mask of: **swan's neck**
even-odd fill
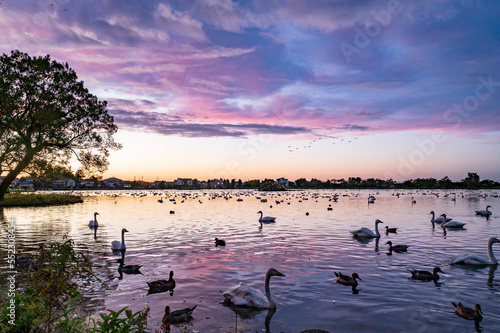
[[[270,274],[266,274],[265,283],[265,290],[266,296],[270,305],[270,307],[275,307],[276,305],[276,304],[272,298],[270,290],[270,286],[269,285],[271,276]]]
[[[487,213],[491,212],[489,210],[489,208],[491,207],[487,207],[486,210]]]
[[[125,246],[124,236],[125,232],[122,232],[122,243],[121,248],[124,248]]]
[[[432,215],[431,222],[434,223],[435,217],[435,213],[432,211],[430,214]]]
[[[378,223],[376,221],[375,226],[376,237],[380,237],[380,235],[378,227]]]
[[[497,264],[498,262],[493,252],[493,247],[492,249],[493,244],[493,240],[490,240],[488,243],[488,255],[490,259],[490,260],[493,264]]]
[[[97,213],[95,213],[94,216],[94,221],[97,222]]]

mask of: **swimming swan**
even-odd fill
[[[434,211],[431,211],[430,214],[432,215],[431,222],[432,223],[438,223],[438,224],[443,222],[443,217],[439,217],[435,218],[435,214]],[[452,220],[452,218],[447,218],[446,221],[447,222]]]
[[[225,292],[223,293],[224,301],[222,302],[232,305],[259,308],[276,308],[276,304],[272,298],[269,285],[270,279],[273,276],[286,276],[274,268],[270,268],[267,272],[265,278],[265,291],[266,295],[264,296],[260,291],[241,282],[236,286],[230,288]]]
[[[375,222],[375,233],[374,233],[369,229],[364,227],[360,229],[352,231],[349,232],[354,235],[353,236],[353,237],[360,238],[379,238],[380,234],[378,228],[378,224],[383,222],[378,219]]]
[[[445,222],[441,224],[441,227],[445,228],[463,228],[463,226],[467,223],[459,222],[454,220],[450,220],[452,221]],[[446,220],[446,214],[442,214],[443,219]]]
[[[129,231],[127,229],[123,228],[122,231],[122,240],[121,242],[116,240],[112,242],[111,243],[111,247],[113,251],[124,251],[126,250],[126,246],[124,240],[124,233]]]
[[[259,222],[262,223],[271,223],[275,222],[276,218],[277,217],[268,217],[270,216],[263,217],[263,212],[261,211],[256,212],[259,214],[260,213],[261,215],[259,219]]]
[[[496,265],[498,262],[493,252],[492,247],[494,243],[500,243],[499,239],[495,237],[491,237],[488,241],[488,255],[489,259],[483,256],[475,254],[465,254],[453,257],[451,264],[455,264],[476,265]]]
[[[475,211],[476,215],[485,216],[485,217],[489,217],[492,213],[493,212],[489,211],[489,207],[490,209],[491,207],[489,204],[486,208],[486,210],[477,210]]]
[[[95,212],[94,215],[94,220],[90,220],[88,226],[91,227],[98,227],[98,222],[96,216],[100,214],[97,212]]]

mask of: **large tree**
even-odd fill
[[[40,175],[49,170],[60,168],[67,168],[72,157],[76,157],[80,164],[80,171],[90,176],[104,172],[108,165],[107,159],[110,149],[118,149],[122,147],[114,141],[113,136],[117,129],[112,116],[106,111],[107,102],[99,100],[84,87],[83,81],[79,81],[75,71],[69,67],[67,63],[60,63],[51,59],[49,55],[41,57],[32,57],[15,49],[10,55],[3,54],[0,58],[0,176],[6,176],[0,186],[0,200],[2,200],[10,183],[21,173]]]

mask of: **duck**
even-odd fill
[[[128,274],[137,274],[142,273],[138,270],[143,266],[141,265],[124,265],[124,263],[123,259],[119,259],[116,261],[120,264],[118,268],[118,271],[121,272]]]
[[[90,220],[88,226],[92,228],[94,227],[98,227],[98,223],[97,218],[96,216],[100,214],[97,212],[95,212],[94,215],[94,220]]]
[[[277,217],[271,217],[269,216],[263,217],[263,213],[262,211],[258,211],[257,214],[259,214],[260,213],[261,215],[259,219],[259,221],[261,224],[264,223],[271,223],[275,222],[276,218]]]
[[[194,306],[170,312],[170,307],[168,306],[165,307],[165,313],[162,319],[162,323],[163,327],[167,327],[171,324],[175,324],[184,322],[188,321],[192,318],[192,314],[197,306],[198,305],[194,305]]]
[[[378,228],[378,224],[380,223],[384,223],[380,220],[378,218],[375,222],[375,233],[369,229],[364,227],[350,232],[355,238],[379,238],[380,234]]]
[[[494,243],[500,243],[500,240],[496,237],[489,238],[487,247],[488,249],[488,255],[489,259],[483,256],[475,254],[471,254],[465,253],[467,254],[460,255],[453,257],[451,262],[452,264],[475,265],[495,265],[499,263],[495,256],[493,252],[493,248],[492,247]]]
[[[434,280],[439,280],[440,276],[437,273],[439,272],[444,274],[444,272],[439,268],[441,267],[435,267],[432,272],[421,270],[408,269],[408,271],[412,274],[412,278],[414,279],[421,280],[429,280],[427,281]]]
[[[221,295],[224,297],[223,303],[227,305],[248,307],[266,309],[271,309],[276,308],[276,303],[272,298],[269,285],[270,279],[273,276],[280,276],[284,277],[287,276],[274,268],[269,268],[265,277],[265,291],[266,295],[262,294],[262,292],[241,282],[237,285],[230,288]]]
[[[488,209],[492,207],[489,205],[487,205],[486,208],[486,210],[477,210],[475,211],[476,215],[485,216],[483,217],[488,217],[493,213]]]
[[[387,226],[384,228],[386,229],[386,233],[397,233],[397,229],[399,228],[390,228]]]
[[[441,223],[441,227],[446,228],[463,228],[466,223],[461,222],[453,220],[450,221]],[[446,214],[442,214],[443,220],[446,220]]]
[[[225,246],[226,244],[226,242],[225,241],[221,239],[215,238],[215,244],[216,248],[218,246]]]
[[[389,242],[385,243],[389,245],[389,251],[402,252],[406,252],[410,245],[395,245],[393,246],[391,241],[387,241]]]
[[[359,279],[361,282],[362,280],[357,273],[353,273],[352,276],[344,275],[340,272],[334,272],[337,277],[337,278],[336,282],[340,284],[348,286],[357,287],[358,283],[357,279]]]
[[[172,290],[175,288],[176,284],[175,280],[173,278],[174,272],[170,270],[169,276],[169,280],[162,279],[153,281],[147,282],[148,285],[150,290],[148,291],[151,293],[163,292],[164,291]]]
[[[460,316],[464,318],[469,320],[473,320],[477,322],[481,321],[483,319],[481,306],[479,304],[475,304],[474,309],[474,310],[470,308],[466,307],[460,302],[457,304],[452,301],[453,302],[451,302],[455,309],[455,312]]]
[[[443,217],[439,217],[435,218],[435,214],[434,211],[430,211],[432,212],[428,213],[432,215],[431,219],[431,223],[437,223],[439,224],[443,222]],[[447,218],[446,221],[447,222],[452,220],[452,218]]]
[[[163,203],[163,200],[161,196],[160,199],[158,201],[159,203]]]
[[[111,247],[113,251],[124,251],[126,250],[126,246],[124,240],[124,233],[129,231],[127,229],[123,228],[121,232],[122,236],[122,240],[121,242],[116,240],[112,242],[111,243]]]

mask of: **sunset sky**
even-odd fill
[[[420,177],[462,179],[470,172],[476,172],[484,179],[500,180],[500,3],[496,1],[445,0],[379,1],[273,1],[199,0],[195,1],[55,0],[0,0],[0,54],[18,49],[33,56],[50,54],[56,60],[69,63],[89,90],[100,99],[108,101],[108,108],[119,128],[116,138],[124,149],[111,153],[107,177],[115,176],[123,179],[172,180],[178,177],[247,179],[284,177],[293,180],[301,177],[325,180],[354,176],[401,180]]]

